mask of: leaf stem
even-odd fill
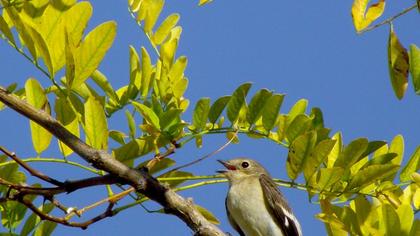
[[[415,4],[405,9],[393,16],[379,23],[366,28],[362,30],[357,32],[358,34],[362,34],[366,32],[370,31],[379,27],[385,24],[389,24],[397,18],[409,12],[417,7],[417,3],[415,3]]]

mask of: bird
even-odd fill
[[[299,222],[289,206],[285,198],[265,168],[256,161],[245,158],[238,158],[227,161],[217,160],[227,169],[216,171],[227,177],[229,184],[229,188],[225,203],[228,219],[233,228],[238,232],[240,236],[302,236],[302,230]]]

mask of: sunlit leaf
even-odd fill
[[[126,134],[120,131],[114,130],[110,130],[109,133],[109,137],[112,138],[112,139],[120,144],[125,144],[125,140],[124,140],[127,136]]]
[[[87,79],[98,67],[105,55],[108,50],[111,46],[114,40],[116,33],[116,23],[111,21],[102,24],[98,26],[89,33],[81,44],[77,49],[75,57],[75,78],[72,87],[77,87]]]
[[[420,168],[420,147],[417,147],[417,148],[414,153],[410,158],[409,160],[402,170],[400,176],[400,181],[402,182],[409,181],[410,179],[410,175],[413,173],[417,172]]]
[[[161,44],[167,37],[169,34],[171,30],[177,23],[180,17],[179,14],[172,14],[166,18],[159,27],[150,39],[157,45]]]
[[[303,114],[298,114],[300,115],[296,116],[287,128],[286,133],[287,140],[291,143],[299,136],[306,132],[310,127],[312,123],[310,118],[307,115]]]
[[[125,114],[127,121],[127,122],[129,129],[129,134],[132,139],[134,139],[136,136],[136,124],[134,119],[131,113],[129,112],[131,111],[125,110]]]
[[[364,153],[368,146],[368,140],[365,138],[361,138],[354,140],[344,148],[344,150],[340,153],[335,162],[334,166],[339,167],[348,167],[352,165],[362,158],[362,154]]]
[[[382,215],[383,221],[379,221],[384,224],[386,234],[389,235],[401,235],[400,226],[400,222],[398,216],[398,215],[392,206],[388,204],[383,204],[382,207]]]
[[[141,91],[141,95],[142,97],[146,97],[148,95],[150,88],[151,84],[152,66],[150,57],[147,51],[143,46],[141,49],[141,63],[142,69],[141,67],[142,77],[141,75],[142,80],[141,85],[142,83]]]
[[[164,0],[152,0],[148,1],[145,1],[142,3],[146,4],[145,8],[147,8],[147,12],[146,16],[144,20],[145,21],[145,25],[144,28],[146,32],[150,32],[154,26],[162,10],[164,4]]]
[[[311,154],[316,142],[316,132],[308,132],[296,138],[290,146],[287,159],[286,168],[289,178],[293,180],[297,178],[299,174],[303,171],[303,167],[305,162],[308,158],[312,158]]]
[[[50,113],[50,109],[46,94],[45,94],[43,89],[37,80],[31,78],[25,83],[25,87],[27,102],[33,106],[38,109],[42,109],[49,114]],[[39,154],[48,148],[52,138],[52,134],[48,131],[33,121],[30,121],[30,125],[32,137],[32,141],[35,151]]]
[[[400,42],[391,25],[390,29],[388,45],[388,64],[391,82],[393,87],[394,92],[398,99],[402,99],[404,95],[408,85],[408,81],[409,61],[408,54],[406,50]]]
[[[107,150],[108,146],[108,128],[107,121],[102,104],[97,100],[93,97],[89,97],[84,106],[85,111],[84,118],[84,128],[86,135],[86,140],[88,144],[97,149]]]
[[[197,103],[194,110],[193,117],[193,121],[192,123],[196,130],[196,131],[200,131],[205,128],[206,123],[208,116],[210,108],[210,99],[208,98],[201,98]]]
[[[351,13],[352,13],[353,23],[356,29],[356,31],[360,31],[366,28],[367,27],[374,21],[379,17],[381,16],[384,10],[385,6],[385,0],[380,0],[377,3],[373,4],[368,8],[367,8],[369,0],[354,0]]]
[[[352,178],[347,188],[350,189],[356,188],[360,188],[376,181],[379,181],[384,178],[395,173],[399,168],[399,166],[391,164],[383,164],[381,165],[372,165],[358,171]]]
[[[231,97],[232,96],[224,96],[219,98],[212,104],[212,105],[210,108],[208,117],[210,123],[214,124],[220,116],[225,108]]]
[[[77,115],[74,110],[73,110],[71,105],[67,99],[63,97],[57,97],[54,108],[55,110],[57,120],[69,131],[73,134],[78,137],[80,137],[78,119],[77,120]],[[70,155],[73,151],[66,145],[60,141],[59,142],[59,146],[60,150],[64,156],[66,156]]]
[[[410,70],[411,76],[413,81],[414,89],[417,95],[420,95],[420,50],[416,45],[412,44],[410,47],[409,60]]]
[[[15,41],[12,33],[9,26],[5,20],[4,20],[3,16],[0,16],[0,30],[6,37],[10,42],[15,43]]]
[[[264,109],[262,113],[262,120],[264,128],[268,131],[270,131],[274,126],[278,116],[281,105],[283,101],[284,95],[282,94],[273,94],[267,101],[264,107]]]
[[[193,176],[193,174],[189,172],[181,171],[171,171],[173,172],[166,173],[158,177],[160,178],[164,178],[168,179],[171,178],[175,178],[172,180],[161,180],[161,182],[166,183],[167,183],[169,187],[174,188],[179,185],[186,181],[187,180],[179,179],[181,177],[189,177]]]
[[[158,130],[160,130],[160,125],[159,118],[153,110],[145,105],[137,102],[132,102],[136,109],[140,111],[144,119],[155,128]]]
[[[272,93],[269,90],[265,89],[261,89],[254,95],[250,102],[248,107],[247,118],[247,122],[251,125],[253,124],[261,117],[264,106],[270,97]]]
[[[207,219],[210,223],[218,225],[220,222],[214,215],[214,214],[210,212],[210,211],[203,207],[196,204],[194,204],[194,207]]]
[[[399,218],[400,226],[400,231],[401,229],[400,235],[403,236],[408,236],[412,227],[413,222],[414,218],[414,213],[412,207],[408,204],[401,204],[396,211],[397,214]]]
[[[108,97],[115,100],[116,101],[118,101],[118,98],[112,86],[109,82],[105,75],[100,72],[101,71],[95,70],[90,77],[91,77],[94,82],[105,92]]]
[[[232,124],[235,123],[239,116],[239,113],[242,107],[245,103],[245,98],[251,86],[251,83],[246,83],[241,85],[234,91],[227,105],[227,116],[229,120]]]
[[[308,181],[327,157],[328,155],[331,151],[334,146],[336,141],[330,139],[326,139],[317,144],[310,155],[305,161],[303,165],[303,171],[305,179]]]

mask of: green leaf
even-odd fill
[[[46,41],[37,29],[28,25],[26,28],[30,34],[31,36],[37,51],[39,52],[43,59],[48,69],[51,78],[54,78],[55,70],[54,72],[53,62],[51,56],[50,51],[46,42]]]
[[[210,211],[203,207],[196,204],[194,204],[194,206],[210,223],[218,225],[219,223],[220,225],[220,222]]]
[[[154,44],[158,45],[162,43],[168,36],[172,28],[175,27],[178,22],[180,17],[179,14],[173,13],[175,14],[172,14],[165,19],[156,31],[152,36],[151,39]]]
[[[201,98],[197,103],[194,110],[193,117],[193,121],[192,123],[195,128],[197,132],[203,130],[205,127],[208,116],[210,109],[210,99],[208,98]]]
[[[412,44],[410,47],[409,60],[410,70],[411,76],[413,81],[414,89],[417,95],[420,95],[420,50],[416,45]]]
[[[289,178],[293,180],[297,178],[300,172],[302,172],[304,164],[307,158],[312,158],[311,154],[316,142],[316,132],[308,132],[296,138],[290,146],[287,159],[286,167]]]
[[[40,224],[35,231],[33,235],[34,236],[48,236],[52,234],[52,233],[55,229],[58,223],[49,221],[44,221],[40,223]]]
[[[353,141],[346,147],[344,149],[339,155],[336,160],[334,166],[339,167],[345,167],[343,168],[349,167],[355,163],[362,158],[363,153],[364,153],[368,146],[368,140],[365,138],[360,138]]]
[[[287,128],[292,121],[300,114],[301,114],[305,113],[308,103],[308,101],[304,99],[301,99],[293,105],[293,106],[290,110],[288,114],[288,117],[286,126]]]
[[[8,40],[14,44],[15,44],[15,41],[12,33],[9,26],[5,20],[4,20],[3,16],[0,16],[0,30]]]
[[[27,102],[36,108],[41,109],[50,114],[50,109],[46,94],[38,81],[32,78],[25,83],[25,87]],[[48,131],[36,123],[30,120],[30,125],[32,137],[32,141],[34,148],[38,155],[48,148],[52,138],[52,134]]]
[[[132,139],[134,139],[136,136],[136,124],[134,119],[131,113],[129,112],[131,111],[125,110],[125,113],[127,121],[129,128],[129,134]]]
[[[127,136],[126,134],[120,131],[116,130],[110,130],[109,133],[109,137],[112,138],[112,139],[120,144],[125,144],[125,140],[124,140]]]
[[[105,75],[100,72],[99,70],[95,70],[91,75],[90,77],[105,93],[109,98],[114,100],[117,101],[119,100],[117,95],[114,90],[112,86],[109,82]]]
[[[365,151],[362,155],[362,157],[368,156],[369,155],[373,153],[388,143],[384,142],[386,141],[370,141],[368,144],[368,146]]]
[[[308,181],[324,161],[327,157],[329,153],[330,153],[336,142],[335,140],[327,139],[326,139],[317,144],[310,155],[309,158],[307,158],[303,164],[303,171],[306,181]]]
[[[339,132],[335,134],[334,134],[332,138],[334,140],[336,140],[335,144],[333,148],[328,156],[327,163],[327,167],[331,168],[332,167],[334,166],[336,160],[341,152],[342,147],[343,145],[342,136],[340,132]]]
[[[116,33],[116,23],[111,21],[110,22],[106,22],[98,26],[89,33],[79,47],[77,48],[75,58],[75,78],[71,88],[77,87],[85,81],[98,67],[105,55],[108,50],[111,46],[114,40]]]
[[[330,188],[330,187],[341,179],[344,173],[344,169],[340,167],[335,167],[331,168],[321,168],[317,176],[317,188],[321,190],[322,191]]]
[[[156,163],[156,164],[151,167],[148,171],[151,174],[155,174],[172,166],[176,164],[177,163],[173,160],[169,158],[164,158],[157,162]],[[148,164],[150,160],[148,160],[140,164],[138,168],[135,169],[137,169]]]
[[[168,77],[170,81],[177,83],[184,78],[184,72],[187,66],[188,61],[186,57],[184,56],[180,56],[175,62],[170,69],[169,74],[168,72]]]
[[[189,172],[181,171],[174,171],[172,172],[166,173],[158,177],[160,178],[182,177],[189,177],[193,176],[193,174]],[[170,180],[160,181],[163,183],[167,183],[170,188],[174,188],[179,185],[186,181],[187,180],[177,179],[173,179],[175,180]]]
[[[291,144],[298,136],[299,136],[305,133],[310,127],[312,123],[312,121],[307,115],[303,114],[300,114],[295,117],[292,122],[287,128],[286,133],[286,137]]]
[[[209,118],[209,122],[213,124],[216,123],[217,120],[220,116],[225,108],[231,97],[232,96],[225,96],[218,98],[212,105],[210,108],[208,118]]]
[[[241,85],[234,91],[227,105],[227,116],[229,120],[232,124],[235,123],[239,116],[239,113],[242,107],[245,103],[245,98],[251,86],[251,83],[246,83]]]
[[[86,140],[88,144],[97,149],[107,150],[108,146],[108,129],[107,120],[105,114],[104,109],[101,103],[93,97],[89,97],[84,106],[85,113],[84,116],[84,127],[86,136]]]
[[[252,125],[261,117],[264,106],[269,98],[270,98],[272,94],[273,93],[266,89],[261,89],[254,95],[249,104],[248,109],[247,116],[246,114],[247,122],[251,125]]]
[[[70,103],[66,98],[62,97],[57,97],[54,108],[55,110],[57,120],[69,131],[73,134],[78,137],[80,137],[80,135],[78,119],[76,112],[72,109],[72,105]],[[60,141],[59,141],[59,146],[61,153],[65,156],[71,155],[70,154],[74,151],[62,142]]]
[[[141,49],[141,61],[142,69],[141,67],[142,74],[141,76],[142,80],[141,85],[142,83],[141,90],[141,96],[143,97],[147,97],[148,94],[152,84],[151,77],[153,69],[152,66],[150,57],[147,51],[143,46]]]
[[[159,118],[153,110],[145,105],[137,102],[132,102],[132,103],[137,110],[139,110],[145,120],[150,124],[157,130],[161,130],[160,125]]]
[[[400,235],[403,236],[408,236],[412,227],[414,218],[414,213],[412,207],[408,204],[401,204],[396,211],[397,214],[399,218],[400,226],[400,231],[401,229]]]
[[[385,164],[390,162],[398,155],[394,153],[386,153],[384,154],[375,156],[370,160],[364,164],[361,168],[362,170],[365,167],[372,165]]]
[[[389,150],[390,153],[395,153],[397,156],[392,161],[393,164],[397,165],[401,165],[402,160],[404,155],[404,140],[402,135],[398,135],[396,136],[395,136],[390,145]]]
[[[180,117],[180,113],[181,115],[183,111],[182,109],[170,109],[163,113],[160,117],[160,126],[162,130],[167,130],[173,126],[181,123]]]
[[[406,50],[400,42],[395,33],[392,26],[390,28],[390,32],[388,44],[388,62],[390,77],[394,92],[398,99],[402,99],[404,95],[408,85],[408,79],[409,61],[408,54]]]
[[[420,168],[420,146],[417,148],[414,153],[410,158],[406,165],[402,170],[400,174],[400,181],[403,182],[409,181],[410,179],[411,174],[417,172]]]
[[[386,235],[401,235],[400,225],[400,221],[399,220],[398,215],[392,206],[388,204],[382,204],[382,209],[381,207],[382,213],[382,218],[384,219],[379,221],[384,224]]]
[[[281,105],[283,101],[284,95],[282,94],[273,94],[268,100],[265,105],[262,113],[262,117],[263,127],[268,131],[270,131],[274,126],[278,116]]]
[[[376,181],[379,181],[393,174],[398,171],[399,167],[399,166],[391,164],[382,164],[378,165],[371,165],[364,168],[359,171],[352,177],[348,186],[347,187],[348,190],[356,188],[360,189],[365,186]]]
[[[314,107],[316,108],[312,108],[311,112],[310,117],[312,120],[312,126],[316,129],[320,129],[324,127],[324,121],[322,112],[320,108]]]

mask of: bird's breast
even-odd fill
[[[282,232],[268,211],[266,206],[262,189],[258,178],[249,178],[237,183],[235,183],[230,186],[227,199],[227,209],[234,220],[245,234],[247,236],[283,236]]]

